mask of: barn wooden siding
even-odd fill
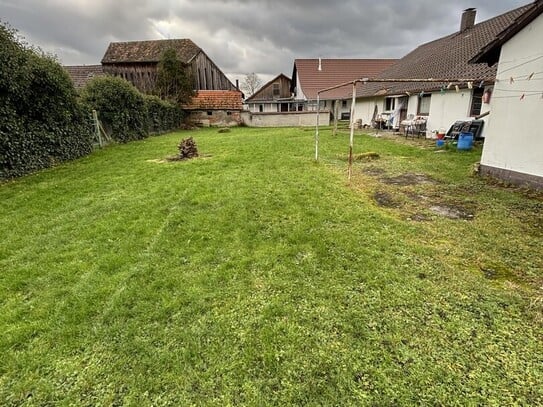
[[[157,63],[117,63],[113,64],[103,64],[104,72],[111,75],[121,77],[132,83],[137,89],[144,93],[150,94],[154,91],[157,77]]]
[[[235,90],[236,88],[224,74],[204,52],[199,52],[190,62],[186,68],[192,76],[194,90]],[[155,88],[157,76],[158,66],[157,62],[144,63],[140,62],[119,62],[117,63],[103,63],[104,72],[115,76],[119,76],[131,82],[139,90],[145,93],[152,93]]]
[[[273,101],[273,100],[290,98],[291,96],[290,88],[291,84],[291,80],[287,77],[282,74],[266,84],[252,96],[246,100],[251,101]]]

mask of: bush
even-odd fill
[[[172,130],[179,129],[184,119],[184,113],[181,108],[169,102],[163,100],[156,96],[145,95],[145,103],[147,111],[147,122],[150,133],[158,134]]]
[[[33,171],[51,166],[55,163],[80,157],[90,153],[92,149],[91,128],[84,112],[76,96],[76,92],[68,75],[60,65],[53,58],[23,44],[16,36],[16,32],[5,25],[0,24],[0,108],[0,178],[5,179],[20,176]]]
[[[146,107],[143,95],[130,83],[124,79],[118,77],[104,76],[93,78],[81,92],[81,99],[88,111],[96,110],[105,129],[112,139],[119,142],[125,142],[142,139],[148,137],[148,127]]]
[[[126,142],[145,138],[150,134],[157,134],[179,128],[184,118],[184,114],[180,107],[162,100],[156,96],[142,94],[129,82],[119,77],[104,76],[95,78],[86,85],[81,94],[82,101],[89,112],[96,110],[104,127],[113,140],[120,142]]]

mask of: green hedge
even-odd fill
[[[91,129],[85,111],[77,99],[76,92],[68,75],[64,70],[53,58],[22,44],[14,30],[0,23],[0,178],[5,179],[20,176],[33,171],[51,166],[56,163],[80,157],[90,153],[92,149]]]
[[[105,129],[112,139],[119,142],[126,142],[146,138],[148,134],[147,116],[145,102],[143,95],[129,82],[119,77],[103,76],[93,78],[81,92],[81,99],[88,111],[96,110]]]
[[[149,132],[153,134],[158,134],[179,128],[185,117],[183,110],[174,104],[165,101],[156,96],[149,95],[145,95],[145,103],[147,111],[147,120]]]
[[[89,111],[96,110],[105,129],[112,139],[119,142],[125,142],[142,139],[151,134],[157,134],[179,128],[183,119],[183,111],[178,107],[155,96],[145,95],[141,93],[129,82],[119,77],[104,76],[95,78],[82,90],[81,97],[83,103]]]

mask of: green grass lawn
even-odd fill
[[[543,405],[543,226],[541,197],[491,184],[471,175],[481,151],[461,152],[450,149],[438,154],[429,142],[355,136],[355,153],[376,152],[380,158],[355,161],[352,182],[347,181],[348,134],[332,137],[329,129],[321,132],[321,160],[314,163],[313,131],[301,129],[237,129],[220,135],[215,129],[178,133],[107,148],[83,159],[0,185],[0,405],[428,405]],[[164,162],[163,158],[175,154],[180,139],[193,135],[203,157],[186,162]]]

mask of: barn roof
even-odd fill
[[[73,82],[76,89],[83,88],[87,83],[89,81],[95,77],[105,75],[101,65],[84,65],[80,66],[65,66],[63,67],[68,73]]]
[[[176,52],[178,57],[182,62],[187,63],[198,54],[201,50],[191,39],[166,39],[164,40],[155,40],[122,42],[114,42],[110,43],[102,60],[102,64],[123,63],[152,63],[159,62],[165,50],[173,48]]]
[[[496,66],[489,66],[483,63],[472,64],[468,62],[496,38],[498,34],[514,23],[516,19],[531,8],[533,4],[529,4],[510,11],[465,29],[425,44],[421,45],[401,59],[395,64],[381,72],[376,78],[383,79],[462,78],[475,79],[489,83],[493,83],[496,75]],[[375,83],[359,84],[357,92],[358,96],[390,95],[437,90],[448,84],[442,83],[430,83],[414,82],[412,83]]]
[[[183,107],[188,110],[242,110],[243,106],[242,101],[242,93],[237,90],[199,90],[196,95],[192,99],[190,104]]]
[[[292,78],[292,91],[295,87],[299,88],[297,93],[303,92],[307,99],[312,100],[317,99],[317,91],[345,82],[364,77],[374,77],[397,61],[396,59],[320,59],[320,71],[319,68],[319,59],[295,59]],[[349,86],[337,89],[321,94],[321,98],[326,99],[339,99],[348,98],[351,93]]]

